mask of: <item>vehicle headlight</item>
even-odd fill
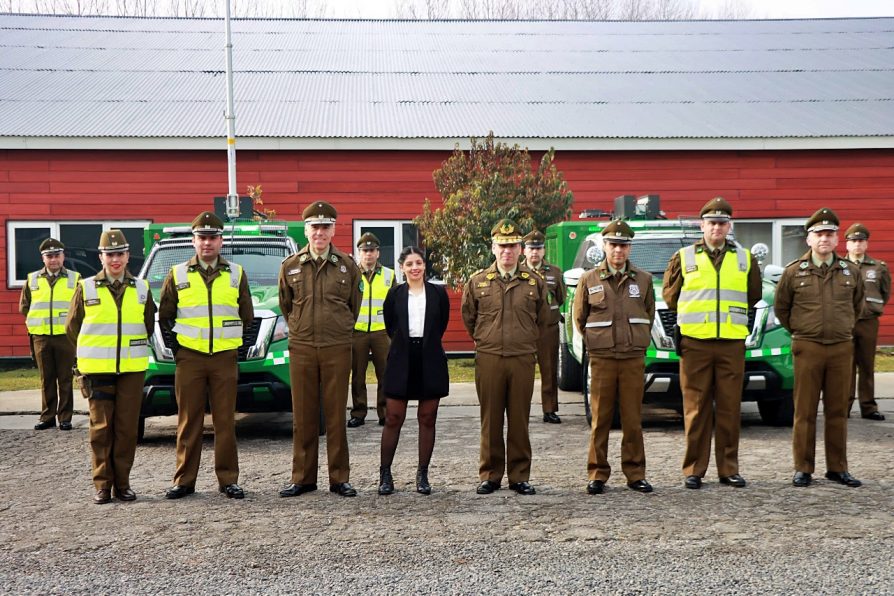
[[[766,332],[777,328],[781,326],[781,323],[775,315],[775,311],[773,306],[769,306],[768,309],[764,330]]]
[[[272,341],[274,342],[288,338],[288,325],[285,318],[281,315],[277,317],[272,336]]]

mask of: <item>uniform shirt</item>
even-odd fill
[[[560,268],[543,260],[540,267],[533,269],[545,282],[550,296],[550,312],[549,325],[555,325],[559,323],[561,315],[559,311],[560,307],[564,303],[566,295],[566,287],[563,278],[563,274]]]
[[[683,282],[680,252],[678,251],[671,257],[664,275],[662,295],[669,309],[673,311],[677,311],[677,305]],[[750,265],[747,280],[747,300],[749,308],[753,308],[762,296],[762,285],[760,269],[755,256],[750,254]],[[728,241],[721,249],[712,255],[712,261],[716,270],[718,271],[728,250],[746,250]],[[703,238],[695,243],[696,251],[709,250]]]
[[[811,259],[811,250],[800,258],[788,264],[784,270],[779,281],[774,304],[775,314],[781,323],[791,334],[793,338],[827,344],[851,340],[853,327],[862,309],[864,298],[864,290],[858,267],[849,261],[836,258],[825,273]]]
[[[408,321],[409,337],[418,338],[423,338],[425,317],[426,301],[426,294],[424,286],[419,293],[415,293],[410,289],[408,289]]]
[[[30,284],[26,283],[23,287],[20,295],[19,312],[24,315],[28,314],[32,300]],[[40,277],[45,277],[52,288],[57,283],[60,278],[67,278],[69,273],[64,267],[55,275],[49,273],[45,266],[36,273]]]
[[[361,273],[359,268],[350,256],[330,246],[327,257],[321,264],[312,259],[309,247],[305,246],[297,253],[285,259],[282,264],[279,277],[279,301],[281,310],[289,325],[289,346],[308,345],[315,347],[327,347],[351,343],[354,326],[359,314],[361,304],[360,279]]]
[[[573,313],[575,324],[584,337],[590,354],[597,357],[621,359],[643,357],[650,340],[652,323],[655,312],[655,298],[651,274],[628,263],[619,271],[613,270],[604,259],[597,267],[584,273],[579,282],[574,296]],[[591,318],[599,322],[611,321],[611,325],[586,327]],[[630,323],[631,318],[640,319],[647,322]]]
[[[77,346],[77,339],[85,316],[82,284],[78,284],[75,289],[66,323],[66,333],[72,345]],[[121,307],[124,291],[130,284],[122,283],[115,289],[104,270],[96,274],[95,278],[100,286],[107,286],[118,307]],[[143,317],[147,335],[150,339],[154,332],[155,322],[156,305],[150,292],[147,297]],[[125,282],[131,279],[136,279],[127,270],[123,277]]]
[[[853,260],[859,268],[860,274],[864,284],[864,304],[859,319],[867,319],[880,317],[890,298],[891,286],[891,276],[885,262],[874,259],[868,254],[864,254],[863,258],[859,261]]]
[[[518,266],[517,275],[504,282],[495,263],[488,268],[473,274],[464,288],[461,310],[464,325],[475,342],[476,351],[504,356],[515,356],[536,353],[540,335],[547,326],[550,316],[546,285],[539,276],[524,266]]]

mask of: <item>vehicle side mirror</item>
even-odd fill
[[[766,279],[777,284],[784,270],[784,268],[778,265],[769,264],[764,267],[763,276]]]

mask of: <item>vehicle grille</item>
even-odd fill
[[[252,323],[249,327],[243,334],[244,341],[242,346],[238,348],[238,361],[245,361],[247,353],[251,346],[254,346],[257,341],[262,322],[262,318],[257,317],[253,319]],[[166,330],[162,330],[162,335],[167,348],[172,349],[175,344],[175,335],[172,331]]]
[[[666,336],[673,337],[673,328],[676,322],[677,312],[665,309],[659,309],[657,314],[661,322],[662,327]],[[753,331],[756,315],[756,309],[749,309],[748,314],[748,329]]]

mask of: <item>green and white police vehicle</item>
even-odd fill
[[[657,310],[651,331],[651,342],[645,357],[645,402],[683,411],[679,379],[679,358],[675,350],[673,330],[676,322],[676,312],[669,310],[661,295],[663,276],[670,258],[678,250],[695,242],[702,236],[697,218],[673,220],[661,219],[657,195],[644,196],[638,201],[630,195],[616,198],[614,213],[625,219],[635,232],[630,258],[635,265],[653,275]],[[588,359],[581,335],[574,325],[571,310],[577,283],[584,272],[594,267],[604,258],[601,231],[615,215],[604,212],[584,212],[578,221],[561,222],[548,227],[546,245],[547,259],[563,269],[568,293],[562,309],[558,363],[558,384],[562,390],[582,390],[588,421],[590,420]],[[756,401],[762,420],[770,425],[791,425],[793,412],[792,400],[793,372],[790,336],[775,317],[773,307],[776,284],[781,268],[774,265],[763,265],[763,295],[756,308],[749,311],[750,334],[746,340],[746,358],[743,401]],[[767,245],[759,244],[750,249],[761,262],[768,252]]]

